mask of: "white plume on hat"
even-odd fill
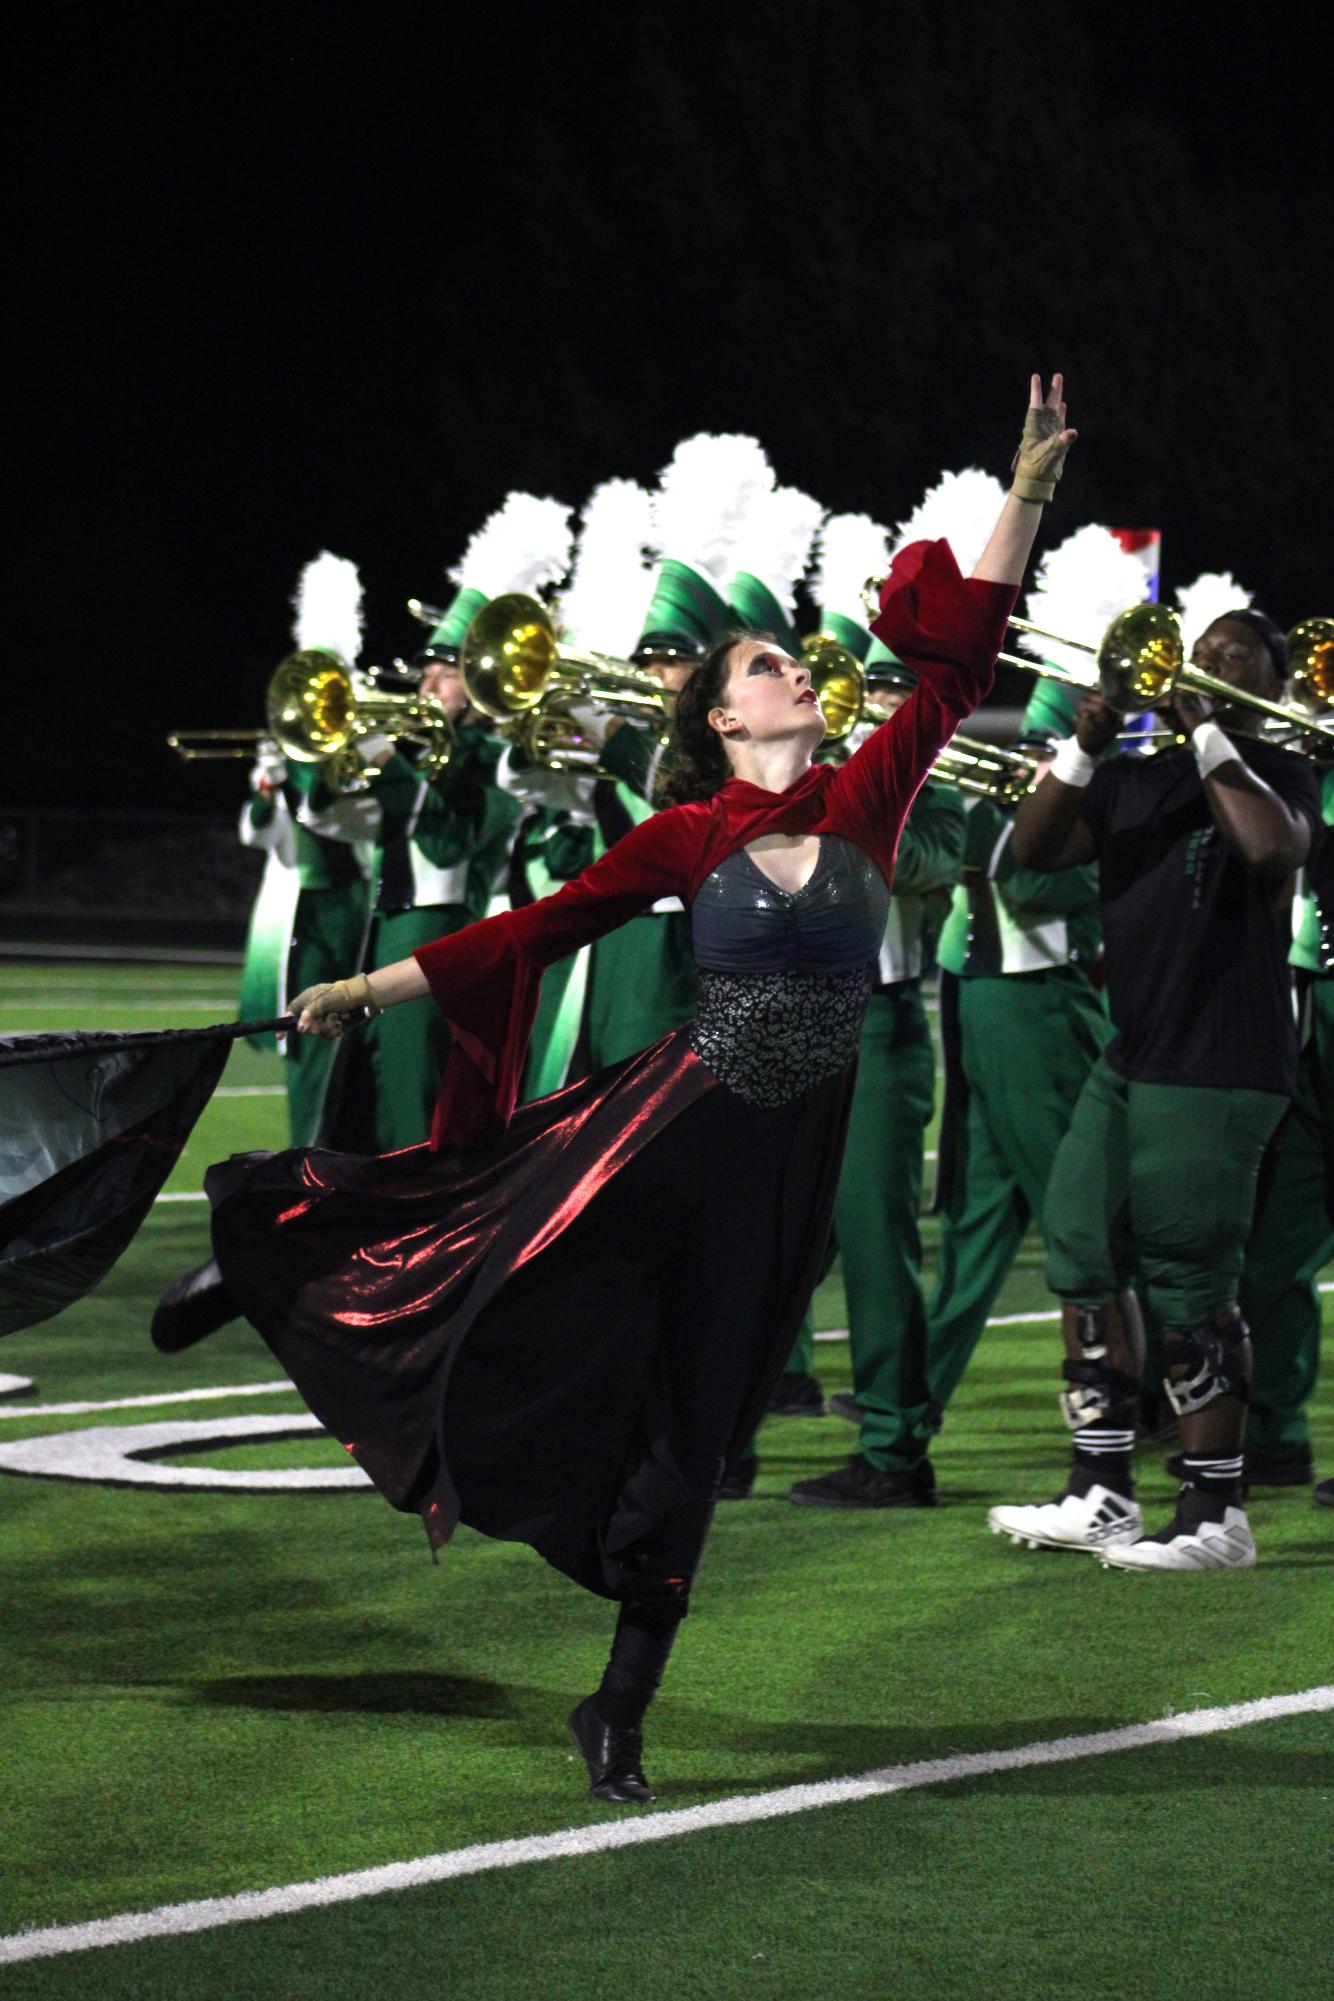
[[[1124,549],[1109,528],[1092,522],[1075,531],[1043,557],[1025,601],[1025,616],[1048,631],[1096,649],[1112,620],[1121,612],[1144,600],[1151,581],[1140,559]],[[1091,652],[1023,632],[1019,643],[1028,654],[1066,667],[1091,685],[1097,677]]]
[[[348,665],[355,664],[361,649],[364,629],[362,585],[356,563],[324,551],[302,568],[292,600],[294,612],[293,635],[298,650],[317,647],[335,651]]]
[[[732,553],[737,534],[760,495],[774,488],[774,473],[759,441],[749,435],[698,433],[680,442],[662,473],[653,504],[651,551],[657,559],[671,558],[688,564],[711,579],[720,590],[736,567]]]
[[[909,543],[925,539],[947,539],[962,575],[969,576],[990,538],[1006,498],[1006,489],[998,479],[974,466],[958,472],[944,472],[936,486],[930,487],[911,515],[894,529],[891,540],[891,555]]]
[[[626,659],[637,644],[652,593],[652,572],[645,557],[652,533],[652,495],[630,479],[611,479],[595,487],[584,505],[570,584],[561,596],[561,612],[566,631],[586,647]]]
[[[821,611],[833,611],[866,623],[866,615],[860,592],[868,581],[883,579],[889,567],[889,531],[864,513],[830,514],[824,521],[818,540],[813,590]]]
[[[533,593],[564,576],[569,566],[572,543],[571,510],[555,499],[541,498],[525,492],[510,492],[503,503],[471,537],[459,562],[447,574],[461,588],[477,589],[490,598],[509,592]]]
[[[1185,651],[1188,658],[1195,642],[1213,621],[1228,612],[1248,608],[1254,603],[1253,594],[1247,590],[1228,572],[1215,573],[1205,572],[1191,583],[1178,588],[1174,595],[1180,618]]]
[[[776,487],[757,495],[738,524],[731,553],[730,574],[747,573],[765,584],[790,618],[795,611],[795,590],[806,570],[824,511],[820,502],[794,487]]]

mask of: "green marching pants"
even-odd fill
[[[921,1244],[919,1223],[925,1135],[934,1100],[934,1056],[918,980],[909,978],[871,996],[863,1029],[846,1151],[835,1207],[835,1226],[846,1292],[855,1397],[862,1409],[859,1451],[878,1468],[911,1467],[922,1457],[923,1437],[913,1432],[930,1401],[927,1385],[927,1322],[920,1280]]]
[[[314,984],[344,978],[359,963],[364,941],[367,911],[364,885],[358,883],[300,891],[286,973],[288,998]],[[287,1093],[292,1146],[311,1147],[320,1137],[325,1098],[337,1044],[316,1036],[291,1033],[284,1038],[282,1074]]]
[[[1257,1457],[1288,1457],[1310,1444],[1306,1406],[1314,1388],[1319,1364],[1321,1308],[1316,1276],[1334,1257],[1334,976],[1317,976],[1309,988],[1310,1032],[1301,1060],[1298,1095],[1282,1119],[1262,1167],[1254,1228],[1246,1247],[1239,1302],[1251,1333],[1254,1362],[1253,1391],[1245,1439],[1245,1451]]]
[[[1045,1215],[1049,1286],[1059,1297],[1092,1304],[1110,1300],[1139,1270],[1150,1306],[1164,1327],[1197,1327],[1237,1301],[1246,1239],[1252,1220],[1260,1158],[1289,1101],[1280,1094],[1245,1089],[1151,1084],[1126,1080],[1102,1058],[1087,1082],[1051,1173]]]
[[[453,1043],[447,1023],[432,999],[424,998],[395,1006],[352,1032],[329,1144],[357,1151],[392,1151],[427,1140],[443,1068]],[[375,914],[366,964],[370,971],[409,957],[417,947],[461,929],[470,917],[461,904]]]
[[[928,1375],[931,1400],[943,1410],[961,1381],[1031,1222],[1041,1224],[1049,1177],[1082,1090],[1111,1032],[1103,1004],[1080,967],[1068,966],[1041,972],[961,979],[959,988],[962,1064],[968,1093],[952,1186],[942,1218],[938,1268],[928,1310]]]

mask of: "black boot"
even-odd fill
[[[228,1290],[215,1260],[211,1259],[172,1284],[161,1296],[151,1324],[151,1340],[162,1353],[181,1352],[239,1316],[239,1310]]]
[[[822,1477],[796,1483],[789,1491],[789,1499],[798,1505],[846,1508],[925,1508],[937,1505],[933,1468],[925,1457],[911,1469],[879,1469],[860,1454],[853,1455],[848,1465]]]
[[[590,1695],[570,1715],[566,1723],[572,1740],[586,1762],[590,1779],[590,1796],[612,1803],[651,1803],[657,1798],[647,1783],[642,1767],[643,1743],[641,1727],[617,1728],[605,1722],[598,1711],[595,1695]]]

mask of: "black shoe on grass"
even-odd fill
[[[1334,1508],[1334,1477],[1319,1482],[1314,1489],[1314,1498],[1317,1503],[1323,1506]]]
[[[879,1469],[859,1453],[851,1458],[847,1466],[822,1477],[796,1483],[789,1491],[789,1499],[797,1505],[838,1508],[907,1508],[934,1507],[937,1501],[933,1469],[927,1459],[911,1469]]]
[[[829,1396],[828,1406],[830,1413],[856,1425],[860,1426],[863,1414],[862,1408],[852,1392],[839,1392]]]
[[[813,1374],[797,1371],[786,1371],[780,1378],[768,1407],[768,1415],[819,1417],[826,1415],[826,1406],[822,1386]]]
[[[602,1720],[594,1696],[589,1696],[566,1719],[570,1736],[586,1763],[590,1780],[590,1796],[612,1803],[652,1804],[656,1796],[647,1783],[643,1770],[642,1731],[638,1728],[618,1729]]]

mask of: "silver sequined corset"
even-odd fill
[[[699,974],[698,1014],[691,1031],[691,1047],[708,1069],[740,1097],[758,1106],[784,1105],[845,1068],[854,1058],[888,912],[889,892],[877,867],[863,851],[839,836],[825,835],[814,874],[798,892],[779,889],[743,850],[732,854],[705,880],[692,907],[692,937]]]

